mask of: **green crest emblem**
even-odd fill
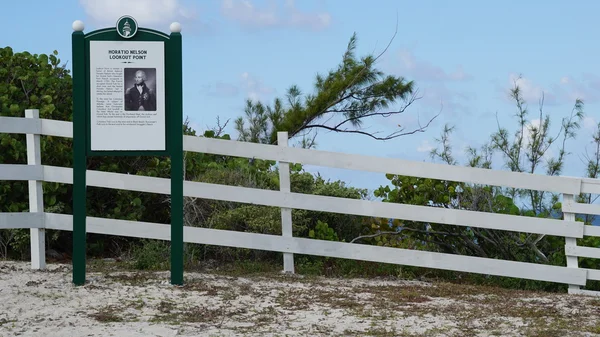
[[[127,39],[133,37],[137,32],[138,28],[137,21],[131,16],[126,15],[119,18],[117,22],[116,27],[118,34],[122,37]]]

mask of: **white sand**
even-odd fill
[[[87,273],[88,284],[80,287],[73,286],[70,265],[51,264],[46,271],[32,271],[28,263],[0,261],[0,336],[38,336],[49,337],[74,336],[401,336],[600,336],[600,300],[581,296],[516,292],[514,296],[499,292],[507,300],[485,293],[462,296],[458,294],[443,296],[430,293],[433,288],[446,285],[396,280],[334,279],[280,276],[240,278],[200,273],[185,273],[186,284],[183,288],[169,285],[169,272],[153,273],[119,272]],[[455,285],[445,293],[461,288]]]

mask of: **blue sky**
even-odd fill
[[[231,119],[226,131],[235,136],[233,120],[242,114],[246,97],[272,102],[274,97],[282,96],[290,85],[297,84],[305,93],[312,90],[315,76],[337,66],[353,32],[358,33],[358,54],[379,53],[392,37],[398,13],[399,33],[377,67],[386,72],[414,80],[423,98],[409,108],[403,116],[370,120],[366,125],[370,131],[393,131],[398,124],[411,128],[441,111],[440,117],[423,133],[383,142],[359,136],[319,133],[317,149],[425,161],[431,161],[427,153],[447,121],[457,126],[453,137],[454,153],[460,163],[465,163],[464,146],[480,147],[497,128],[496,113],[501,124],[513,131],[515,107],[508,99],[508,92],[517,76],[531,112],[530,119],[535,123],[540,93],[545,93],[545,112],[553,116],[553,131],[557,131],[561,118],[569,114],[577,96],[586,102],[586,118],[577,138],[568,148],[570,152],[563,175],[580,176],[585,171],[581,158],[587,148],[591,152],[591,135],[599,119],[600,77],[596,16],[600,9],[600,2],[591,0],[572,2],[554,0],[542,1],[425,1],[257,0],[217,0],[205,1],[161,0],[129,1],[63,0],[49,1],[23,0],[4,3],[0,16],[1,44],[17,50],[48,54],[57,49],[62,61],[70,63],[72,21],[83,20],[87,31],[113,26],[120,15],[129,14],[135,17],[140,25],[168,32],[170,22],[177,21],[182,24],[184,41],[184,112],[199,132],[215,126],[217,115],[223,121]],[[311,172],[320,171],[325,177],[344,180],[355,186],[375,188],[386,181],[384,175],[331,169],[310,167]],[[501,157],[497,156],[496,167],[501,168]]]

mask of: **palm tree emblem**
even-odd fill
[[[124,36],[126,37],[130,35],[131,33],[131,28],[129,23],[127,19],[123,26],[122,31]]]

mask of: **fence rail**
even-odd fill
[[[0,213],[0,229],[21,229],[40,228],[44,228],[44,213],[36,213],[14,212],[6,212],[4,213]]]
[[[543,175],[465,167],[388,158],[305,149],[218,139],[184,136],[184,151],[206,153],[286,162],[345,169],[443,180],[536,190],[560,193],[577,194],[581,193],[582,179],[569,177],[553,177]]]
[[[270,160],[289,163],[302,163],[308,165],[322,166],[361,171],[454,181],[506,187],[518,188],[569,194],[592,193],[600,193],[600,182],[592,180],[573,177],[561,177],[505,171],[427,163],[391,158],[386,158],[280,146],[189,136],[184,136],[183,146],[185,151]],[[0,133],[35,134],[72,138],[72,123],[45,119],[30,120],[14,117],[0,117]]]
[[[600,214],[600,206],[576,203],[573,196],[583,193],[600,194],[600,180],[574,177],[551,177],[542,175],[463,167],[287,147],[287,134],[280,132],[277,146],[199,137],[184,136],[184,151],[279,161],[280,168],[280,190],[276,191],[189,181],[184,181],[184,196],[270,206],[281,208],[282,235],[269,235],[184,226],[184,242],[283,252],[284,256],[284,271],[293,272],[293,254],[303,254],[407,265],[569,284],[569,293],[597,294],[581,289],[590,280],[600,280],[600,271],[578,267],[578,257],[600,258],[600,248],[578,246],[576,239],[588,236],[600,236],[600,227],[591,226],[575,221],[575,214]],[[426,222],[565,237],[566,266],[555,266],[368,245],[326,241],[292,237],[291,209],[299,209]],[[564,219],[548,219],[481,212],[301,194],[290,192],[289,163],[295,163],[488,185],[562,193]],[[40,158],[39,135],[73,138],[71,122],[38,119],[37,110],[26,110],[26,118],[0,117],[0,133],[27,134],[28,165],[0,165],[0,180],[28,181],[30,188],[30,213],[0,213],[0,229],[15,228],[30,228],[32,235],[32,268],[44,268],[44,229],[72,231],[73,221],[71,216],[43,212],[41,182],[73,184],[72,168],[42,165]],[[170,195],[170,179],[87,170],[87,186]],[[87,231],[92,233],[165,240],[170,240],[169,224],[161,224],[88,217]]]
[[[465,256],[414,250],[308,239],[291,237],[184,226],[184,242],[191,243],[215,245],[289,253],[343,258],[366,261],[389,263],[484,274],[580,285],[586,285],[586,271],[582,269],[572,270],[563,267]],[[91,217],[87,217],[87,231],[91,233],[163,240],[170,240],[169,224],[163,224]],[[43,217],[32,217],[33,226],[57,230],[72,231],[73,225],[72,215],[45,213]]]
[[[184,196],[216,200],[255,204],[259,205],[365,216],[389,218],[483,228],[580,238],[584,237],[584,228],[589,227],[580,222],[538,218],[462,210],[434,208],[435,207],[380,202],[276,191],[208,183],[184,181]],[[86,179],[88,186],[161,194],[170,194],[170,179],[88,170]],[[44,181],[57,183],[72,184],[72,169],[53,166],[42,166],[42,170],[35,170],[42,172]],[[591,228],[590,230],[600,230],[600,228]]]

